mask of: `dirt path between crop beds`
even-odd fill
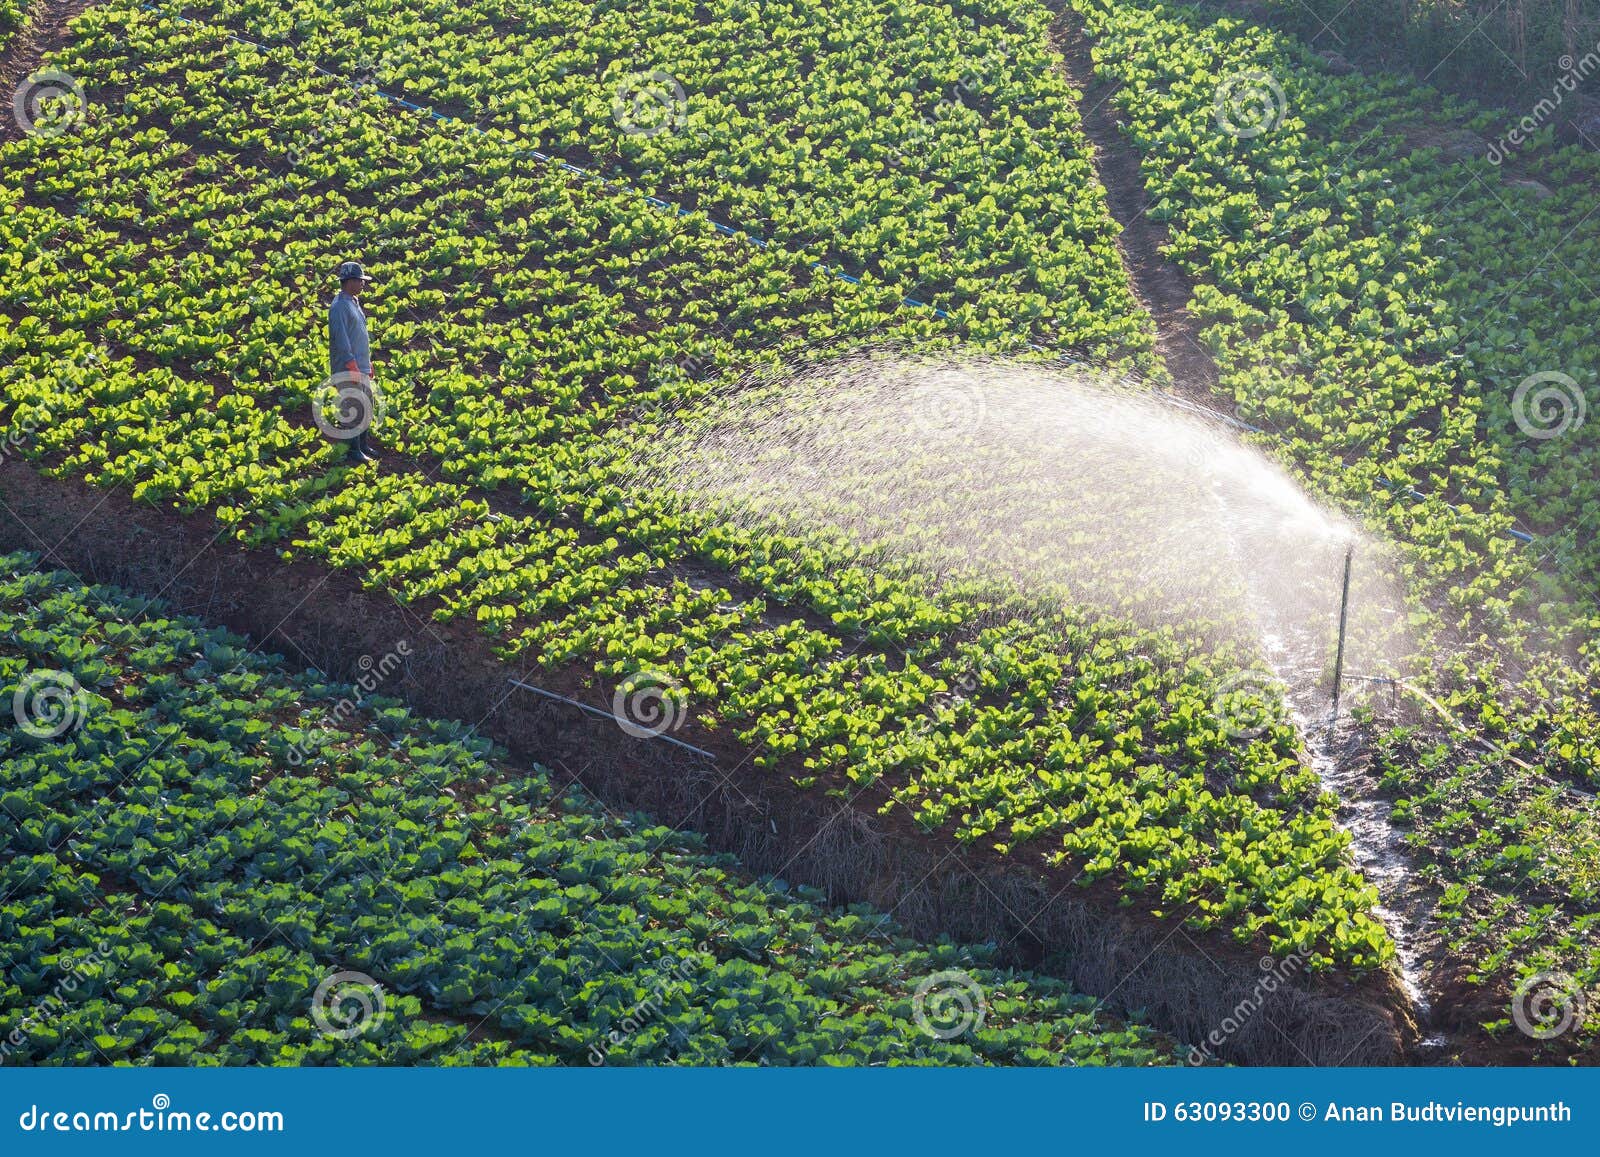
[[[14,103],[20,85],[38,70],[46,54],[66,41],[69,22],[92,5],[93,0],[37,0],[27,9],[23,25],[0,56],[0,97],[5,107],[0,108],[0,141],[19,138],[23,131],[14,112]]]
[[[747,870],[819,886],[837,903],[867,902],[888,913],[912,936],[998,944],[1000,961],[1064,977],[1117,1012],[1140,1009],[1143,1019],[1187,1042],[1202,1042],[1222,1025],[1237,1026],[1214,1050],[1220,1059],[1249,1064],[1380,1064],[1402,1059],[1414,1036],[1400,995],[1380,976],[1360,983],[1296,973],[1264,991],[1262,961],[1223,934],[1193,932],[1175,915],[1160,921],[1119,908],[1112,885],[1074,886],[1073,875],[956,842],[876,814],[882,792],[847,804],[795,786],[784,769],[761,771],[726,728],[709,730],[691,718],[673,737],[710,749],[714,762],[662,744],[630,737],[615,722],[508,686],[513,677],[601,706],[585,672],[520,668],[493,655],[493,641],[472,624],[431,621],[432,604],[403,607],[387,595],[363,590],[354,575],[315,562],[285,562],[272,552],[246,550],[224,538],[210,515],[184,516],[73,480],[46,479],[13,454],[0,465],[0,550],[31,550],[93,582],[110,582],[167,601],[175,610],[223,625],[299,664],[351,679],[406,640],[409,656],[378,693],[398,695],[423,714],[467,721],[522,760],[542,762],[557,782],[576,780],[614,810],[647,812],[660,822],[703,834],[712,848],[734,854]],[[1238,1008],[1257,1009],[1241,1025]]]
[[[1093,163],[1108,198],[1111,213],[1120,228],[1117,244],[1136,297],[1155,322],[1157,349],[1173,378],[1176,391],[1193,402],[1232,414],[1235,406],[1220,394],[1218,368],[1199,336],[1199,322],[1188,309],[1193,287],[1160,249],[1167,239],[1165,228],[1146,214],[1149,203],[1137,153],[1123,140],[1111,101],[1115,86],[1094,76],[1089,43],[1078,16],[1057,2],[1048,5],[1056,15],[1051,25],[1050,46],[1061,56],[1061,70],[1081,96],[1079,108],[1093,151]]]
[[[1052,0],[1051,46],[1061,55],[1061,69],[1079,94],[1085,132],[1093,147],[1093,162],[1121,231],[1117,244],[1137,297],[1156,323],[1157,347],[1181,395],[1209,409],[1234,413],[1233,400],[1222,393],[1217,365],[1199,336],[1199,322],[1187,307],[1192,295],[1192,284],[1160,250],[1167,239],[1165,227],[1146,214],[1150,203],[1138,153],[1123,136],[1112,102],[1117,86],[1095,75],[1090,41],[1077,14],[1058,0]],[[1427,976],[1438,963],[1422,942],[1418,922],[1433,906],[1413,885],[1414,871],[1387,822],[1388,804],[1372,795],[1365,771],[1369,756],[1356,734],[1346,729],[1336,751],[1300,726],[1310,759],[1326,786],[1341,798],[1338,820],[1353,836],[1356,862],[1380,889],[1380,910],[1399,948],[1405,984],[1419,1017],[1429,1019],[1436,1005],[1435,994],[1423,991]],[[1435,1034],[1420,1041],[1422,1058],[1436,1058],[1444,1042]],[[1295,708],[1300,724],[1307,722],[1301,704]],[[1356,794],[1349,794],[1354,784],[1363,785]]]

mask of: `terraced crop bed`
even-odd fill
[[[1073,0],[1130,144],[1139,151],[1152,216],[1168,227],[1167,251],[1195,283],[1191,307],[1241,417],[1270,429],[1317,487],[1363,509],[1405,546],[1439,661],[1436,691],[1465,736],[1446,730],[1432,708],[1378,743],[1375,787],[1394,795],[1425,873],[1438,889],[1439,984],[1514,1047],[1504,997],[1518,979],[1561,972],[1572,991],[1589,991],[1600,976],[1592,791],[1598,776],[1593,514],[1599,453],[1586,414],[1597,391],[1592,329],[1578,320],[1595,279],[1594,155],[1538,138],[1500,162],[1493,147],[1507,118],[1381,75],[1338,75],[1294,39],[1158,3]],[[1505,532],[1518,526],[1537,537],[1527,546]],[[1218,96],[1230,85],[1242,95],[1231,105]]]
[[[1409,1014],[1391,971],[1396,951],[1301,742],[1249,653],[1202,642],[1191,628],[1142,629],[1074,608],[1024,620],[994,591],[934,586],[840,538],[697,518],[616,459],[615,447],[647,442],[723,377],[879,343],[1017,352],[1034,343],[1167,382],[1150,321],[1133,295],[1072,89],[1050,49],[1058,18],[1037,4],[635,5],[258,4],[211,0],[170,10],[117,0],[86,12],[51,62],[81,80],[89,105],[77,122],[0,144],[0,416],[8,457],[202,524],[234,547],[312,565],[489,640],[508,670],[597,704],[661,690],[679,736],[951,854],[976,854],[1194,946],[1196,958],[1303,960],[1309,987]],[[1593,615],[1574,595],[1594,564],[1581,523],[1589,485],[1555,448],[1521,455],[1499,380],[1529,360],[1584,363],[1574,307],[1516,282],[1513,257],[1491,276],[1471,269],[1491,239],[1496,253],[1587,227],[1570,202],[1540,201],[1530,240],[1487,206],[1497,191],[1457,193],[1407,134],[1418,116],[1475,117],[1371,78],[1331,78],[1291,42],[1142,5],[1080,1],[1100,77],[1122,86],[1116,100],[1227,392],[1314,489],[1402,542],[1415,595],[1415,625],[1439,659],[1427,683],[1468,737],[1436,751],[1451,727],[1423,711],[1406,731],[1372,733],[1374,790],[1397,797],[1444,920],[1459,910],[1429,984],[1463,990],[1453,1031],[1477,1037],[1515,978],[1556,964],[1595,979],[1590,813],[1566,788],[1595,777]],[[383,465],[353,467],[316,424],[329,269],[350,254],[383,274],[368,304],[379,352]],[[468,965],[426,992],[389,1056],[574,1057],[578,1042],[535,1017],[489,1042],[426,1018],[475,1008],[510,977],[508,961]],[[1292,115],[1247,138],[1218,129],[1218,79],[1260,68],[1278,78]],[[495,809],[524,805],[498,794],[448,822],[495,842]],[[224,936],[264,927],[242,892],[205,894],[232,914]],[[1514,333],[1496,330],[1498,292],[1539,312]],[[298,976],[346,949],[291,942]],[[1553,182],[1582,165],[1554,151],[1524,163]],[[797,1061],[843,1049],[783,1030]],[[1515,924],[1539,953],[1504,952],[1492,941]],[[308,1038],[272,1039],[272,1057],[299,1058]],[[1549,541],[1535,553],[1504,532],[1521,525]],[[728,1037],[692,1056],[738,1059]],[[1033,1059],[1012,1036],[994,1059]],[[1485,773],[1441,780],[1440,762]],[[114,871],[119,897],[148,890]]]
[[[825,910],[811,889],[756,885],[687,835],[605,810],[576,791],[554,789],[541,768],[515,769],[464,725],[417,719],[394,700],[285,669],[235,636],[165,614],[149,600],[36,569],[33,557],[0,558],[0,693],[23,701],[26,725],[0,738],[7,862],[0,880],[0,928],[10,958],[0,996],[0,1038],[9,1038],[7,1063],[871,1064],[1152,1064],[1172,1061],[1173,1044],[1142,1026],[1116,1024],[1058,981],[993,969],[975,949],[910,943],[881,912]],[[362,1011],[309,1001],[325,977],[360,971]]]
[[[890,292],[815,278],[777,244],[757,249],[516,155],[519,142],[420,121],[373,96],[348,112],[337,149],[317,145],[314,112],[334,86],[284,75],[268,58],[209,27],[103,6],[84,19],[66,67],[128,87],[79,133],[14,145],[6,171],[12,206],[6,251],[19,275],[6,299],[9,421],[39,431],[24,448],[49,468],[190,510],[210,508],[239,541],[326,559],[405,601],[431,595],[503,642],[502,651],[611,682],[653,671],[680,687],[699,726],[732,731],[764,765],[844,794],[881,781],[920,820],[964,840],[1004,842],[1014,816],[1029,815],[1029,858],[1072,866],[1064,880],[1111,877],[1138,902],[1270,950],[1300,950],[1359,972],[1381,966],[1390,948],[1311,777],[1295,763],[1293,731],[1281,723],[1247,746],[1229,742],[1212,699],[1218,659],[1081,623],[1021,642],[1018,667],[996,672],[996,692],[1028,680],[1064,688],[1021,705],[1002,696],[936,709],[935,698],[968,663],[979,608],[845,565],[823,547],[651,516],[650,494],[618,493],[584,453],[590,435],[650,398],[684,388],[648,375],[719,317],[733,335],[714,355],[854,334],[949,332],[926,312],[894,310]],[[307,418],[316,372],[321,253],[359,250],[394,273],[375,311],[391,348],[385,441],[399,452],[381,472],[350,470]],[[716,586],[673,577],[681,565],[711,566]],[[97,287],[86,300],[64,290],[90,269]],[[61,166],[61,150],[83,150],[83,165]]]

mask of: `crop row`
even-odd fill
[[[1507,1014],[1517,1005],[1545,999],[1556,1018],[1567,1018],[1566,1030],[1548,1046],[1552,1053],[1594,1049],[1600,1020],[1590,998],[1600,984],[1600,821],[1592,797],[1577,799],[1543,775],[1501,752],[1489,752],[1459,737],[1443,740],[1411,727],[1386,733],[1377,749],[1375,764],[1382,788],[1395,797],[1395,817],[1434,897],[1429,920],[1456,972],[1451,979],[1477,992],[1478,1023],[1493,1037],[1518,1039]],[[1520,1003],[1505,998],[1517,991],[1534,995]]]
[[[650,489],[619,489],[599,432],[640,406],[693,391],[680,368],[688,351],[719,364],[760,362],[760,352],[854,333],[948,340],[952,331],[929,314],[897,310],[894,292],[807,278],[803,260],[726,240],[695,217],[678,218],[518,156],[515,138],[442,129],[359,94],[341,107],[337,142],[324,139],[327,104],[346,91],[203,27],[102,5],[79,22],[80,41],[60,61],[99,94],[89,122],[63,137],[32,137],[7,150],[7,417],[26,451],[48,467],[188,509],[212,508],[244,540],[354,568],[369,585],[476,622],[515,653],[586,672],[604,688],[647,673],[672,685],[696,727],[730,729],[761,761],[814,788],[848,795],[877,782],[926,826],[1074,869],[1083,884],[1107,877],[1148,911],[1360,971],[1381,965],[1393,953],[1313,776],[1299,764],[1282,710],[1243,689],[1264,724],[1258,739],[1235,739],[1216,689],[1236,667],[1173,636],[1071,620],[1023,628],[1020,664],[997,672],[988,697],[952,693],[982,605],[855,564],[839,544],[682,517]],[[309,423],[311,384],[319,380],[327,255],[358,251],[389,275],[373,306],[389,410],[380,437],[408,456],[378,472],[350,469]],[[974,321],[959,336],[994,343],[1007,335]],[[487,496],[500,487],[524,500],[510,508]]]
[[[336,7],[209,0],[183,9],[257,41],[294,44],[298,61],[354,77],[479,126],[515,131],[519,139],[810,256],[951,311],[962,321],[980,319],[1158,373],[1149,321],[1135,304],[1115,246],[1115,232],[1069,86],[1050,66],[1043,9],[1027,6],[805,0],[779,7],[738,0],[640,5],[569,0],[534,7],[503,1],[464,8],[437,0]]]
[[[1197,281],[1192,304],[1242,415],[1273,429],[1315,486],[1367,511],[1407,547],[1419,617],[1446,659],[1449,702],[1474,728],[1567,778],[1585,782],[1600,774],[1592,587],[1593,424],[1582,421],[1597,390],[1590,337],[1574,320],[1593,266],[1592,222],[1584,222],[1580,195],[1595,158],[1535,140],[1515,161],[1564,190],[1558,194],[1462,150],[1494,117],[1381,76],[1339,77],[1292,40],[1237,23],[1138,4],[1085,3],[1079,7],[1096,38],[1097,69],[1120,85],[1115,100],[1142,158],[1154,216],[1167,221],[1170,253]],[[1235,90],[1263,102],[1265,120],[1232,132],[1218,102]],[[1502,532],[1519,520],[1545,536],[1526,550]]]
[[[1405,545],[1418,597],[1415,617],[1442,659],[1435,707],[1419,707],[1422,723],[1385,739],[1378,766],[1419,855],[1446,898],[1440,913],[1476,982],[1491,983],[1559,962],[1592,981],[1597,963],[1590,928],[1600,910],[1591,885],[1600,855],[1592,830],[1592,803],[1565,785],[1600,783],[1594,585],[1595,424],[1583,420],[1598,396],[1592,328],[1579,322],[1595,273],[1596,223],[1584,219],[1598,161],[1540,134],[1503,164],[1489,145],[1499,117],[1390,76],[1340,76],[1298,42],[1231,19],[1135,0],[1075,0],[1094,42],[1096,72],[1119,86],[1112,98],[1142,162],[1152,215],[1167,224],[1170,254],[1195,281],[1191,306],[1243,417],[1274,430],[1312,484],[1368,514]],[[1543,536],[1526,549],[1502,532],[1517,524]],[[1473,935],[1461,934],[1462,911],[1473,911]]]
[[[0,561],[0,691],[26,724],[0,738],[0,829],[8,855],[0,885],[0,925],[12,959],[0,995],[0,1033],[14,1054],[35,1062],[232,1063],[1157,1063],[1171,1047],[1145,1028],[1115,1024],[1058,982],[989,968],[979,950],[907,942],[885,916],[864,907],[825,911],[807,889],[752,884],[690,837],[634,816],[611,816],[574,791],[556,792],[540,771],[513,770],[464,726],[414,719],[394,701],[308,673],[291,675],[235,638],[108,588],[88,588],[17,555]],[[361,972],[365,1009],[341,1008],[318,988],[336,972]]]

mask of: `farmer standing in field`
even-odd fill
[[[357,261],[344,261],[337,269],[340,291],[333,299],[329,310],[330,381],[337,389],[341,430],[334,436],[346,441],[350,457],[358,463],[378,461],[371,439],[370,428],[376,417],[376,399],[373,387],[370,345],[366,319],[357,299],[372,279]]]

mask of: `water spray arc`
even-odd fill
[[[1422,1011],[1418,966],[1401,912],[1411,873],[1389,812],[1327,720],[1329,646],[1335,644],[1332,716],[1354,704],[1343,683],[1395,686],[1414,655],[1399,567],[1388,546],[1313,499],[1286,470],[1216,417],[1174,405],[1122,376],[1057,362],[877,349],[799,361],[721,383],[666,420],[615,432],[617,461],[631,493],[654,493],[668,511],[693,525],[741,527],[827,543],[829,564],[991,604],[1010,619],[1056,621],[1063,615],[1151,629],[1208,653],[1227,651],[1242,661],[1225,669],[1215,708],[1224,732],[1244,734],[1255,724],[1226,716],[1235,690],[1279,702],[1304,739],[1306,760],[1328,791],[1344,800],[1339,824],[1351,834],[1351,859],[1377,884],[1385,905],[1378,910],[1399,947],[1402,978]],[[1336,606],[1328,576],[1340,575]]]
[[[1405,632],[1403,603],[1381,544],[1367,542],[1359,528],[1311,499],[1283,468],[1208,416],[1175,408],[1123,376],[1042,361],[873,350],[774,368],[720,386],[666,424],[649,427],[619,452],[638,491],[661,490],[673,509],[694,520],[823,534],[866,570],[885,570],[931,587],[973,587],[1008,605],[1061,608],[1195,638],[1202,646],[1229,643],[1265,659],[1297,696],[1326,698],[1328,573],[1346,563],[1348,615],[1341,632],[1344,667],[1393,671]]]

